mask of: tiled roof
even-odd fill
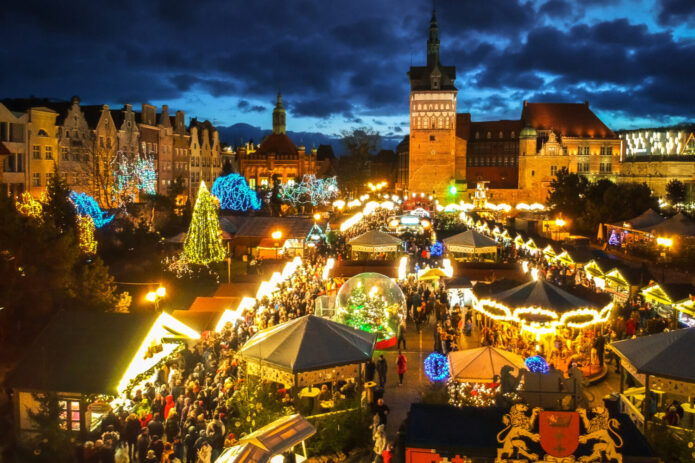
[[[269,134],[262,142],[260,146],[255,153],[255,155],[266,155],[270,154],[281,155],[297,155],[297,147],[286,134]]]
[[[607,127],[590,109],[587,103],[532,103],[524,102],[521,118],[524,126],[530,126],[538,130],[553,130],[562,136],[592,138],[617,138],[616,134]]]
[[[523,127],[521,120],[500,120],[496,121],[470,122],[470,142],[497,141],[513,141],[518,140],[520,132]],[[486,136],[490,132],[490,139]],[[499,137],[501,131],[503,137]],[[478,138],[475,134],[479,134]]]

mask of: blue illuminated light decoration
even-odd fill
[[[447,357],[441,353],[435,352],[427,356],[424,362],[424,368],[426,376],[432,381],[442,381],[449,377],[449,366]]]
[[[82,216],[90,216],[94,222],[95,228],[101,228],[113,220],[114,216],[102,211],[95,199],[85,193],[78,193],[71,191],[68,196],[75,206],[78,214]]]
[[[314,242],[319,241],[326,238],[325,234],[317,224],[314,224],[308,234],[305,240],[307,242]]]
[[[431,256],[436,257],[442,256],[443,252],[443,245],[441,241],[436,241],[430,248],[430,252]]]
[[[545,374],[549,372],[550,368],[548,363],[541,355],[536,355],[531,357],[526,358],[524,362],[529,371],[536,373],[540,373]]]
[[[244,177],[236,173],[233,173],[226,176],[218,177],[214,182],[211,192],[213,196],[217,197],[220,202],[221,209],[237,211],[246,211],[250,209],[257,210],[261,208],[261,201],[256,194],[248,185]]]
[[[300,183],[296,182],[281,184],[278,196],[283,201],[291,203],[294,207],[304,204],[311,204],[313,207],[321,204],[327,204],[332,200],[337,197],[339,191],[338,189],[337,180],[335,176],[322,179],[318,179],[313,175],[304,175]]]

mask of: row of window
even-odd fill
[[[450,126],[452,117],[415,117],[416,125],[417,129],[443,129],[441,128],[448,129]]]
[[[515,156],[488,156],[484,157],[467,157],[467,164],[470,166],[514,166],[518,165],[518,158]]]
[[[448,103],[441,104],[437,103],[424,104],[422,103],[413,104],[413,110],[435,111],[438,110],[448,110],[452,109],[452,104]]]
[[[577,164],[577,173],[585,174],[590,172],[589,162],[582,162]],[[599,168],[599,173],[612,173],[612,162],[601,162]],[[550,166],[550,175],[555,176],[559,170],[558,166]]]

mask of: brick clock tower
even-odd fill
[[[439,60],[439,50],[440,46],[436,16],[433,10],[427,45],[427,66],[412,66],[408,74],[411,86],[410,101],[410,130],[408,192],[432,194],[439,197],[445,195],[456,174],[456,112],[457,90],[455,86],[455,66],[442,66]]]

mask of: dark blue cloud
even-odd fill
[[[208,0],[191,4],[182,0],[120,1],[72,0],[66,3],[29,0],[4,4],[0,11],[0,41],[11,45],[0,50],[0,61],[11,64],[12,72],[0,72],[1,96],[14,97],[31,95],[64,98],[78,93],[86,104],[183,100],[188,113],[230,122],[245,121],[271,109],[254,102],[272,102],[278,89],[282,90],[292,121],[313,118],[329,130],[339,130],[327,120],[354,124],[394,115],[407,118],[409,89],[406,73],[410,65],[424,64],[431,0],[354,0],[349,2]],[[695,102],[690,82],[695,66],[695,42],[677,36],[678,29],[695,23],[694,0],[658,0],[654,11],[641,10],[640,15],[624,8],[626,0],[586,0],[580,5],[568,0],[441,0],[437,2],[443,64],[457,66],[460,112],[472,112],[475,120],[519,116],[522,99],[560,98],[572,101],[590,100],[593,108],[622,114],[623,119],[636,118],[692,117]],[[220,114],[209,114],[208,101],[232,96]]]

